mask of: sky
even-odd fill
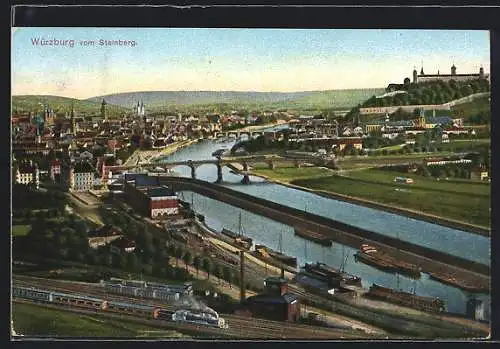
[[[140,28],[12,28],[11,70],[12,95],[38,94],[63,96],[82,99],[108,94],[138,91],[263,91],[286,92],[385,87],[390,83],[402,83],[405,77],[411,77],[415,66],[420,73],[422,62],[425,74],[449,74],[451,65],[455,64],[458,73],[476,73],[482,65],[488,74],[490,70],[489,31],[435,30],[266,29]],[[99,40],[120,40],[130,42],[126,45],[103,46]],[[50,45],[50,40],[67,41],[64,45]],[[93,47],[83,42],[94,42]],[[74,40],[72,46],[68,40]]]

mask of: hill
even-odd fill
[[[384,89],[353,89],[351,90],[339,90],[317,91],[293,92],[288,93],[280,92],[249,92],[227,91],[159,91],[137,92],[114,94],[89,98],[88,101],[98,102],[103,98],[109,103],[131,108],[141,99],[146,106],[154,110],[162,109],[162,107],[197,105],[216,105],[221,104],[238,105],[242,107],[270,108],[268,109],[283,108],[301,109],[312,108],[349,108],[365,100],[369,97],[380,92]]]
[[[381,88],[377,89],[355,89],[339,90],[317,91],[308,95],[303,96],[299,96],[287,102],[291,106],[299,106],[303,108],[321,108],[348,109],[364,101],[374,95],[377,95],[383,93],[384,89]]]
[[[453,112],[458,117],[463,118],[464,122],[474,124],[486,124],[491,122],[491,102],[489,96],[483,96],[485,97],[478,98],[472,101],[456,105],[451,108]]]
[[[76,113],[84,113],[88,115],[100,115],[101,101],[97,102],[50,95],[20,95],[18,96],[12,96],[12,111],[25,112],[33,111],[37,110],[41,111],[43,107],[39,104],[47,105],[57,113],[63,113],[70,112],[72,103],[74,103]],[[127,109],[120,106],[108,104],[107,107],[108,114],[111,118],[127,112]]]

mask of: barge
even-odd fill
[[[480,284],[476,284],[463,280],[455,278],[452,274],[442,274],[427,272],[430,278],[437,281],[463,290],[472,293],[485,293],[490,294],[490,289],[489,285]]]
[[[362,244],[359,252],[355,254],[355,258],[360,261],[366,264],[374,267],[383,271],[392,272],[397,272],[413,278],[417,279],[421,277],[421,268],[413,264],[398,260],[385,253],[379,251],[374,247],[370,245],[366,244]]]
[[[265,258],[273,259],[279,262],[294,268],[298,267],[297,266],[297,259],[296,257],[288,256],[282,253],[273,250],[263,245],[256,245],[255,248],[256,253]]]
[[[345,285],[350,285],[357,286],[361,287],[361,278],[357,276],[350,274],[334,268],[324,263],[316,262],[318,263],[312,264],[306,263],[304,269],[307,274],[312,277],[319,279],[328,283],[329,284],[335,283],[335,284],[339,283]]]
[[[225,236],[230,238],[234,244],[247,250],[250,250],[253,244],[253,240],[240,234],[237,234],[227,229],[223,228],[221,232],[221,234]]]
[[[396,291],[392,289],[373,284],[364,296],[368,298],[377,299],[423,311],[438,313],[445,311],[445,305],[444,301],[438,298],[419,296],[411,293],[400,291]]]
[[[296,235],[302,238],[315,242],[324,246],[330,247],[332,244],[332,240],[323,236],[320,234],[316,232],[310,231],[308,230],[295,228],[295,235]]]

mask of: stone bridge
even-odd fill
[[[172,162],[165,162],[157,163],[153,162],[141,163],[135,165],[119,166],[106,166],[104,173],[109,173],[109,171],[119,171],[137,169],[142,169],[154,172],[159,170],[164,171],[170,170],[178,166],[188,166],[191,170],[191,178],[196,180],[196,172],[197,168],[203,165],[213,165],[217,167],[217,179],[216,183],[221,183],[223,179],[222,167],[226,166],[243,176],[242,183],[249,184],[249,167],[258,164],[267,164],[269,169],[273,169],[278,166],[285,164],[287,168],[292,165],[297,168],[316,162],[318,159],[309,158],[293,159],[279,157],[257,156],[251,156],[249,157],[241,157],[200,160],[192,160]]]
[[[258,136],[265,135],[271,138],[276,138],[279,133],[279,131],[262,131],[254,130],[256,131],[242,130],[233,130],[231,131],[215,132],[214,136],[217,138],[221,138],[225,137],[228,138],[232,136],[235,136],[235,138],[239,138],[243,135],[247,135],[250,138],[256,137]]]

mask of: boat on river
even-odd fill
[[[222,229],[221,234],[225,236],[230,238],[232,243],[238,246],[247,250],[250,250],[253,245],[253,240],[250,238],[243,235],[241,225],[241,214],[240,212],[239,219],[239,232],[237,233],[234,232],[225,228]]]
[[[391,256],[378,250],[373,246],[366,244],[362,244],[358,253],[355,254],[355,258],[360,261],[368,265],[370,265],[380,270],[390,272],[395,272],[403,274],[413,278],[417,279],[421,277],[421,271],[420,267],[410,263],[398,260]]]
[[[357,276],[350,274],[332,267],[324,263],[318,262],[314,264],[310,264],[306,263],[304,269],[306,273],[310,276],[325,282],[329,284],[333,283],[337,283],[341,285],[350,285],[357,286],[361,287],[361,278]]]
[[[299,236],[300,237],[328,247],[332,245],[332,240],[316,232],[304,229],[295,228],[295,235]]]
[[[480,284],[474,283],[470,281],[465,280],[456,278],[453,274],[439,273],[427,272],[430,278],[437,281],[451,286],[456,287],[468,292],[473,293],[490,293],[490,288],[489,284]]]
[[[283,253],[275,251],[263,245],[256,245],[255,248],[255,252],[261,256],[261,257],[266,258],[273,259],[279,262],[292,267],[295,268],[297,267],[297,258],[283,254]]]
[[[432,312],[441,312],[445,311],[445,305],[444,301],[438,298],[418,296],[418,295],[411,293],[402,291],[398,291],[388,288],[373,284],[364,296],[368,298],[377,299],[423,311]]]

